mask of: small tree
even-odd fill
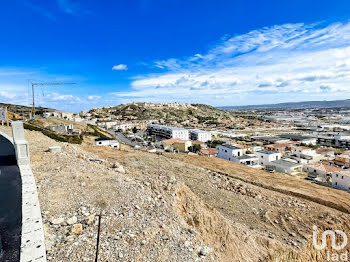
[[[189,151],[195,153],[199,152],[201,150],[201,146],[198,144],[194,144],[196,145],[193,145],[189,147]]]

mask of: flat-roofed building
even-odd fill
[[[218,152],[217,157],[223,159],[231,161],[234,161],[235,158],[243,155],[242,149],[235,146],[224,144],[226,145],[220,145],[218,149]]]
[[[350,170],[343,170],[341,171],[337,171],[332,174],[332,186],[339,189],[350,191]]]
[[[159,136],[167,139],[174,138],[179,138],[183,140],[190,140],[189,130],[182,128],[165,126],[165,125],[152,124],[148,124],[147,126],[147,130],[148,134],[153,135]]]
[[[233,161],[238,163],[246,165],[252,167],[260,167],[259,162],[259,158],[253,155],[241,155],[243,156],[235,157]]]
[[[190,139],[192,140],[196,140],[204,142],[206,142],[212,139],[212,136],[210,132],[201,130],[194,129],[190,129],[192,130],[189,130],[190,134]]]
[[[275,170],[283,173],[292,174],[297,174],[301,172],[302,170],[302,165],[298,163],[290,161],[284,159],[281,159],[270,162],[268,165],[269,167],[273,167]]]
[[[259,151],[255,152],[255,154],[259,159],[259,164],[264,166],[268,165],[273,161],[275,161],[281,159],[281,153],[274,151],[264,150]]]

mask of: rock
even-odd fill
[[[71,229],[71,233],[76,235],[80,235],[83,231],[83,225],[81,224],[74,224]]]
[[[60,153],[61,151],[61,147],[59,146],[51,146],[53,147],[49,147],[48,150],[50,153]]]
[[[65,240],[68,242],[73,242],[75,238],[73,235],[69,235],[71,236],[67,236]]]
[[[141,243],[141,245],[146,245],[147,241],[146,240],[142,240]]]
[[[297,235],[294,233],[292,233],[289,235],[295,237]]]
[[[117,172],[122,173],[124,174],[125,172],[125,170],[123,166],[118,163],[114,163],[112,166],[112,168],[115,168]]]
[[[189,241],[185,241],[184,244],[184,245],[187,249],[191,244]]]
[[[77,218],[78,217],[74,216],[72,217],[68,219],[67,218],[67,223],[68,225],[72,225],[77,223]]]
[[[137,205],[135,205],[135,208],[138,210],[142,209]]]
[[[65,220],[62,216],[61,218],[57,218],[53,219],[49,222],[51,222],[51,224],[58,225],[58,224],[62,224]]]
[[[201,247],[199,253],[200,256],[207,256],[210,252],[211,251],[210,247],[204,246],[205,247]]]

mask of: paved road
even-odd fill
[[[0,249],[2,243],[0,262],[8,261],[11,262],[19,261],[21,236],[22,214],[21,178],[18,166],[14,165],[14,161],[13,157],[0,157],[0,234],[1,238]],[[4,143],[0,143],[0,147],[5,145]]]
[[[111,131],[107,131],[112,135],[120,142],[124,144],[126,144],[132,147],[135,147],[136,145],[143,146],[142,143],[140,143],[132,141],[122,133],[121,132],[117,132],[110,130]]]

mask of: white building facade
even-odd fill
[[[341,171],[337,171],[332,174],[332,186],[339,189],[350,191],[350,171],[348,170],[343,170]]]
[[[217,157],[223,159],[237,162],[236,158],[242,156],[243,154],[243,150],[240,148],[230,145],[220,145],[218,149],[218,152]]]
[[[255,152],[255,154],[259,159],[259,164],[264,166],[268,165],[273,161],[280,160],[281,158],[281,153],[273,151],[267,150],[263,150]]]
[[[189,130],[183,128],[171,127],[163,125],[153,124],[148,124],[147,127],[147,131],[150,135],[154,135],[166,138],[167,139],[175,138],[179,138],[183,140],[190,140],[190,137]]]
[[[119,148],[119,142],[116,140],[109,138],[99,138],[95,139],[95,145],[98,146],[108,146],[114,148]]]
[[[199,130],[194,129],[189,131],[190,133],[190,139],[193,140],[197,140],[202,142],[206,142],[211,140],[212,138],[212,136],[210,132]]]

